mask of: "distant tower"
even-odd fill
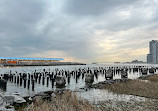
[[[156,64],[158,64],[158,41],[157,40],[153,40],[149,42],[149,52],[150,52],[147,56],[147,63]]]

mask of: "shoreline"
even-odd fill
[[[113,80],[109,80],[95,84],[92,85],[91,88],[102,89],[107,89],[109,91],[113,92],[117,94],[124,94],[138,96],[147,98],[152,99],[158,99],[158,74],[156,74],[152,75],[142,76],[137,79],[132,80],[130,79],[123,79]]]
[[[105,100],[98,103],[97,106],[98,109],[96,109],[96,104],[88,103],[87,105],[91,107],[93,109],[94,107],[95,111],[100,111],[104,109],[116,111],[127,110],[132,110],[145,109],[153,111],[158,108],[157,106],[158,100],[156,93],[155,92],[156,97],[147,97],[139,95],[135,95],[131,93],[129,94],[128,92],[126,93],[120,93],[114,90],[109,89],[112,87],[114,88],[112,89],[119,89],[115,86],[119,87],[120,91],[123,89],[118,85],[121,84],[127,84],[128,87],[128,84],[131,85],[131,82],[135,82],[135,80],[125,79],[122,79],[122,81],[118,79],[118,80],[112,83],[111,84],[112,80],[109,80],[109,82],[108,86],[107,84],[102,84],[105,82],[101,82],[100,85],[106,85],[109,87],[103,87],[99,89],[105,89],[111,92],[118,94],[122,94],[132,95],[140,97],[144,97],[147,99],[144,101],[138,101],[135,99],[130,99],[132,100],[128,101],[129,102],[116,100],[110,101]],[[30,98],[30,96],[21,97],[27,101],[24,104],[19,106],[19,103],[17,103],[13,105],[15,109],[24,110],[29,107],[30,108],[40,108],[40,106],[36,106],[35,104],[36,103],[35,100],[39,100],[40,97],[40,99],[39,103],[45,106],[49,106],[50,102],[51,102],[52,95],[59,96],[63,95],[63,92],[69,91],[70,93],[75,94],[77,94],[76,93],[70,90],[66,90],[60,89],[61,90],[51,91],[47,91],[41,92],[35,95]],[[139,80],[140,83],[147,83],[148,85],[148,82],[144,82],[145,79],[146,80],[152,81],[154,83],[156,82],[157,85],[158,81],[158,75],[157,75],[153,74],[155,75],[142,76],[142,77],[138,78]],[[66,96],[61,96],[63,97],[59,99],[63,99],[66,101],[67,101],[68,97],[66,100],[64,99],[65,97]],[[77,97],[76,99],[80,101],[81,98]],[[74,104],[70,103],[68,104],[72,104],[71,108],[72,108]],[[149,91],[152,96],[151,91],[151,90],[149,90]],[[133,85],[141,85],[136,83],[136,84]],[[136,89],[132,91],[136,91],[138,89]],[[35,106],[31,106],[33,103]],[[140,81],[140,80],[144,80],[143,81]],[[52,104],[54,104],[54,103],[50,103]],[[59,104],[58,104],[59,106],[61,105]],[[89,87],[92,88],[94,87]],[[141,78],[143,77],[143,79]],[[136,80],[137,82],[137,78]],[[86,101],[85,99],[84,101]]]
[[[40,67],[45,66],[61,66],[70,65],[68,66],[75,65],[86,65],[88,64],[80,63],[76,63],[72,64],[63,64],[49,65],[10,65],[4,66],[0,66],[0,68],[7,68],[20,67],[35,67],[42,66]]]

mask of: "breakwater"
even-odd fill
[[[1,66],[7,67],[8,66],[14,67],[17,66],[53,66],[66,65],[87,65],[84,63],[70,62],[20,62],[16,64],[6,63],[1,64]]]

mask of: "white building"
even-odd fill
[[[149,52],[150,52],[147,56],[147,63],[156,64],[158,64],[158,41],[157,40],[153,40],[149,42]]]

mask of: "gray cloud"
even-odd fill
[[[138,2],[134,0],[126,1],[128,0],[116,0],[118,1],[114,0],[66,0],[65,6],[64,9],[65,9],[67,13],[75,15],[87,16],[89,15],[98,16],[98,15],[111,12],[112,10],[116,10],[118,8],[127,7],[131,5],[133,3]]]
[[[15,0],[12,1],[8,0],[2,0],[0,4],[1,4],[2,7],[1,8],[2,11],[0,11],[0,32],[3,33],[0,37],[3,41],[1,41],[2,46],[7,46],[14,50],[18,50],[14,52],[21,52],[21,54],[24,54],[26,52],[22,53],[22,49],[18,51],[19,47],[27,47],[27,46],[31,47],[32,44],[33,46],[39,42],[40,37],[36,37],[36,36],[34,33],[33,27],[39,22],[41,18],[43,18],[45,11],[45,6],[46,4],[41,0],[33,0],[35,1],[29,0],[23,0],[25,1]],[[12,52],[14,51],[9,51]],[[5,55],[7,55],[6,53]]]
[[[148,42],[152,39],[156,39],[157,37],[158,24],[157,21],[158,17],[157,12],[158,8],[158,2],[154,0],[116,0],[118,1],[110,0],[66,0],[62,1],[52,0],[53,1],[45,0],[11,0],[0,0],[0,45],[1,43],[0,51],[3,52],[0,56],[30,56],[35,54],[40,56],[47,51],[50,52],[54,50],[57,51],[64,52],[65,56],[72,57],[79,59],[83,59],[89,61],[115,61],[114,57],[121,61],[125,54],[129,54],[128,60],[133,59],[139,58],[145,61],[145,55],[142,51],[139,55],[133,55],[132,51],[137,50],[137,52],[148,48]]]

